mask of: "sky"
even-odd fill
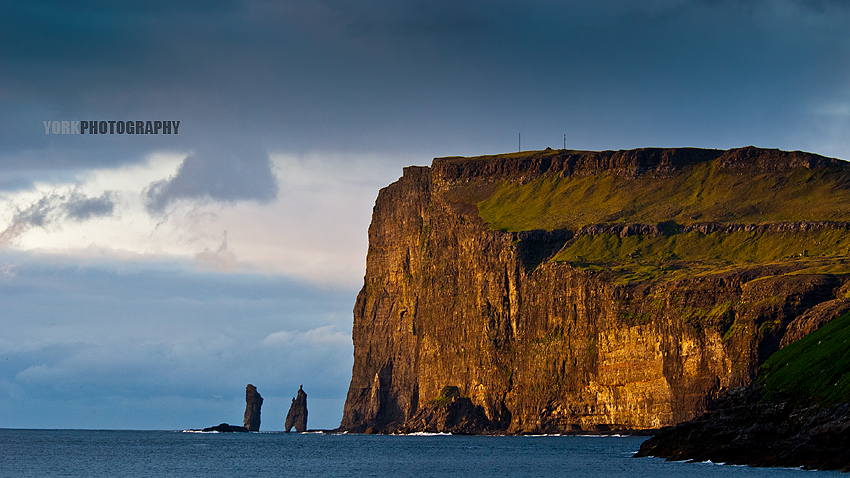
[[[684,146],[725,149],[750,145],[850,158],[850,3],[837,0],[449,1],[329,0],[107,1],[0,1],[0,428],[183,429],[242,422],[245,385],[252,382],[263,396],[262,430],[282,430],[290,402],[302,383],[308,395],[309,428],[338,427],[352,367],[352,308],[363,279],[371,209],[380,189],[398,178],[406,165],[429,165],[433,157],[478,155],[564,147],[589,151]],[[180,121],[178,134],[53,134],[52,121]]]

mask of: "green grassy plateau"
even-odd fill
[[[811,170],[803,167],[787,174],[740,175],[718,171],[714,161],[687,167],[680,173],[668,178],[643,177],[626,178],[607,173],[571,177],[545,176],[526,184],[506,181],[488,198],[478,203],[480,217],[493,229],[511,231],[567,228],[576,230],[585,225],[622,222],[651,224],[672,221],[682,225],[704,222],[737,223],[755,223],[797,221],[850,221],[850,194],[845,176],[833,169]]]
[[[677,227],[703,223],[738,224],[765,224],[785,222],[850,222],[850,175],[845,167],[810,168],[800,167],[792,171],[749,172],[723,170],[714,160],[691,165],[665,177],[642,176],[624,177],[609,172],[570,175],[548,174],[528,182],[506,180],[488,190],[487,198],[475,198],[480,217],[494,230],[511,231],[568,229],[577,233],[583,226],[598,224],[658,224],[675,231]],[[821,229],[802,233],[717,232],[708,234],[694,231],[658,237],[635,235],[622,238],[612,234],[578,234],[552,259],[582,269],[604,270],[615,275],[617,282],[632,282],[662,277],[669,278],[710,272],[755,264],[794,263],[798,272],[850,273],[850,232],[838,229]],[[543,154],[547,152],[529,152],[510,155]]]

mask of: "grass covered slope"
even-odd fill
[[[715,232],[707,234],[697,231],[657,237],[638,235],[622,237],[613,234],[581,235],[568,245],[554,258],[558,261],[580,262],[585,261],[602,263],[635,260],[659,261],[681,259],[705,261],[721,261],[728,264],[739,263],[762,263],[776,260],[843,255],[850,254],[850,235],[846,230],[824,229],[811,231],[774,234],[762,231],[751,231]]]
[[[717,160],[685,167],[670,177],[641,176],[632,178],[606,172],[587,175],[572,175],[565,177],[547,175],[525,184],[514,181],[504,181],[490,197],[478,203],[479,216],[494,229],[513,231],[566,228],[576,230],[586,225],[622,222],[654,224],[672,221],[684,225],[701,222],[752,223],[798,221],[850,221],[850,186],[845,168],[810,169],[801,167],[789,172],[765,172],[757,174],[743,174],[739,171],[720,167]]]
[[[653,278],[665,274],[671,278],[681,275],[759,264],[783,263],[795,265],[796,273],[850,273],[850,232],[846,229],[821,229],[812,231],[775,233],[765,230],[702,233],[693,231],[660,236],[634,235],[624,237],[614,234],[580,234],[566,244],[551,260],[568,263],[579,269],[607,270],[625,282]]]
[[[640,150],[613,152],[548,151],[452,160],[453,172],[464,171],[468,180],[454,191],[476,206],[480,217],[491,229],[515,232],[534,230],[569,230],[574,235],[551,260],[582,269],[604,270],[621,283],[703,273],[758,264],[793,263],[797,272],[850,274],[850,163],[801,152],[787,152],[749,147],[730,151],[698,150]],[[495,181],[475,183],[478,177],[497,176]],[[623,231],[622,226],[636,225],[643,230]]]
[[[850,325],[850,312],[829,322],[821,328],[792,343],[775,353],[760,367],[758,381],[762,383],[765,397],[794,397],[798,400],[808,399],[812,402],[832,403],[841,401],[850,402]]]

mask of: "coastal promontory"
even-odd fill
[[[746,147],[728,150],[650,148],[620,151],[550,150],[468,158],[437,158],[430,167],[407,167],[399,180],[380,191],[373,210],[364,283],[354,307],[354,365],[341,426],[344,431],[381,433],[452,429],[464,433],[594,433],[648,431],[685,422],[717,409],[730,391],[753,384],[760,368],[776,351],[830,322],[850,306],[850,165],[843,161],[813,154]]]

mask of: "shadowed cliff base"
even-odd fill
[[[850,167],[843,161],[810,154],[748,148],[725,151],[689,149],[647,149],[613,152],[547,151],[474,158],[436,158],[432,167],[406,167],[401,179],[380,191],[373,211],[364,284],[354,308],[354,368],[340,429],[359,432],[415,431],[473,423],[474,433],[596,433],[601,430],[646,431],[690,420],[708,410],[728,390],[748,385],[765,359],[787,343],[825,324],[848,306],[850,287]],[[441,403],[446,386],[457,387],[458,396]]]

